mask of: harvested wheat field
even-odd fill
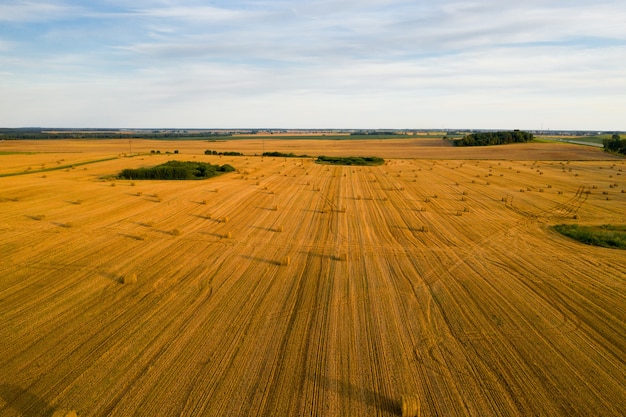
[[[485,149],[456,149],[431,143],[374,141],[326,143],[325,154],[374,155],[387,158],[386,165],[369,167],[315,165],[312,158],[260,158],[259,140],[212,142],[133,141],[131,158],[127,141],[7,141],[0,144],[0,267],[0,416],[130,416],[385,416],[404,415],[440,416],[620,416],[626,408],[626,252],[587,246],[555,233],[549,226],[560,223],[626,224],[626,161],[592,148],[565,144],[527,144]],[[232,164],[238,171],[203,181],[126,181],[106,179],[125,168],[149,167],[173,159]],[[318,155],[321,141],[264,142],[265,150]],[[204,149],[242,151],[249,157],[204,156]]]

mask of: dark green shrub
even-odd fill
[[[190,180],[210,178],[221,174],[235,171],[235,168],[227,164],[221,166],[200,162],[169,161],[165,163],[151,168],[125,169],[117,176],[122,179],[139,180]]]
[[[349,157],[339,157],[319,156],[316,162],[321,164],[342,165],[355,165],[359,166],[378,165],[383,165],[385,162],[383,158],[377,157],[357,157],[353,156]]]

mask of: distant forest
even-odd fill
[[[461,139],[452,141],[457,146],[485,146],[506,144],[515,143],[524,143],[532,141],[534,138],[533,134],[518,130],[512,131],[485,132],[477,133],[473,133],[465,136]]]
[[[48,129],[34,128],[26,128],[16,129],[0,128],[0,139],[13,140],[72,139],[174,139],[178,138],[195,139],[201,139],[208,138],[213,139],[220,137],[232,136],[232,133],[228,132],[197,131],[177,130],[155,130],[133,131],[124,131],[117,129],[99,129],[95,130],[85,129],[75,129],[56,131]]]

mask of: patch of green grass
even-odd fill
[[[554,143],[559,142],[555,140],[550,138],[539,137],[535,137],[532,142],[535,143]]]
[[[562,224],[553,226],[554,230],[562,234],[578,241],[589,245],[613,248],[626,249],[626,225],[617,225],[583,226],[576,224]]]

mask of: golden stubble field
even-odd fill
[[[265,141],[264,150],[314,154],[373,155],[391,158],[381,167],[330,167],[314,164],[312,159],[204,156],[204,148],[259,153],[260,140],[219,142],[80,141],[0,142],[0,174],[27,172],[0,180],[0,416],[58,416],[74,409],[79,416],[159,415],[164,416],[401,416],[403,395],[419,416],[619,416],[626,408],[626,252],[585,246],[553,232],[548,226],[559,223],[626,224],[626,162],[594,149],[567,144],[528,144],[485,149],[457,149],[420,141]],[[104,181],[124,168],[155,165],[173,159],[231,163],[239,172],[198,182]],[[130,144],[133,152],[180,150],[178,155],[125,157]]]

